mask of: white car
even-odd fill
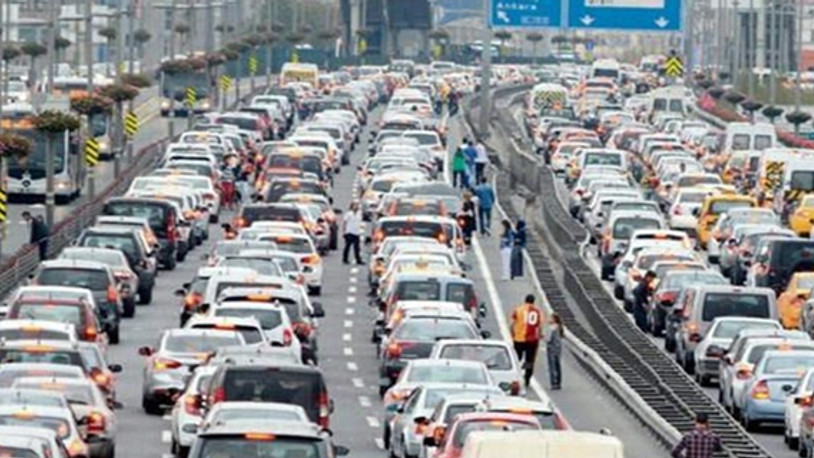
[[[309,294],[319,296],[321,293],[323,281],[324,262],[317,249],[310,235],[296,234],[277,235],[273,240],[277,245],[277,249],[281,251],[288,251],[299,255],[302,272]]]
[[[284,306],[277,304],[262,304],[254,302],[229,302],[224,304],[219,304],[210,308],[210,316],[226,318],[256,318],[260,325],[268,341],[273,346],[279,346],[292,347],[293,351],[298,354],[301,352],[301,345],[294,333],[291,321]]]
[[[800,379],[793,391],[789,392],[785,400],[784,431],[786,442],[790,448],[795,449],[800,437],[800,424],[803,412],[808,407],[801,404],[808,402],[810,405],[810,397],[814,395],[814,368],[809,368]]]
[[[194,370],[185,390],[175,403],[171,411],[171,433],[172,437],[171,452],[176,456],[184,456],[196,439],[198,430],[202,420],[203,406],[202,397],[211,378],[217,369],[215,365],[200,366]]]
[[[523,369],[512,346],[507,341],[494,340],[443,340],[437,341],[430,355],[430,359],[449,359],[475,361],[479,361],[485,364],[498,387],[502,389],[506,394],[525,396],[525,386],[523,382]]]
[[[231,421],[260,421],[271,420],[276,421],[311,422],[302,406],[276,402],[257,402],[229,401],[214,404],[207,413],[202,423],[206,427],[215,424],[227,424]]]
[[[686,231],[691,234],[695,234],[698,221],[695,212],[700,208],[707,196],[713,193],[712,190],[700,188],[687,188],[679,191],[668,212],[667,218],[669,227],[674,230],[681,230]]]
[[[744,329],[781,329],[780,323],[776,320],[735,316],[715,318],[701,341],[694,350],[695,370],[695,377],[699,384],[705,386],[711,378],[718,378],[720,371],[721,358],[739,332]]]

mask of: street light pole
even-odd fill
[[[737,90],[740,79],[741,63],[741,32],[740,34],[741,29],[740,18],[738,9],[739,7],[739,0],[734,0],[733,16],[734,18],[733,22],[734,42],[734,59],[733,82],[734,86]]]
[[[795,96],[795,111],[800,112],[801,95],[801,77],[803,62],[802,43],[803,31],[802,33],[804,9],[803,0],[799,0],[799,9],[797,12],[797,37],[796,42],[797,60],[796,73]],[[795,124],[795,128],[796,134],[799,125]]]
[[[46,193],[45,197],[46,211],[46,224],[51,228],[54,221],[55,202],[54,181],[54,172],[55,164],[53,135],[48,133],[46,143]],[[47,89],[44,95],[46,100],[53,90],[55,57],[56,19],[56,10],[61,2],[53,1],[49,7],[48,16],[47,51],[48,55],[47,62],[48,66],[47,73]]]
[[[271,87],[272,60],[273,56],[273,52],[272,48],[273,44],[271,40],[267,40],[266,49],[266,64],[265,68],[266,74],[266,86]],[[268,25],[267,32],[270,38],[272,36],[274,27],[273,0],[266,0],[266,5],[267,23]]]
[[[84,42],[87,66],[87,78],[88,92],[92,94],[94,85],[93,76],[93,63],[94,59],[93,52],[93,19],[92,2],[88,1],[85,4],[85,31]],[[95,167],[88,164],[87,181],[89,198],[93,199],[95,195]],[[93,134],[91,122],[91,115],[87,115],[87,123],[88,133],[87,138],[92,138]]]
[[[122,30],[122,17],[124,13],[124,1],[119,1],[115,16],[116,44],[116,53],[115,72],[118,84],[122,82],[123,68],[123,63],[124,34]],[[125,149],[122,123],[123,115],[121,108],[121,104],[116,104],[118,107],[115,114],[115,135],[114,164],[114,177],[117,178],[121,175],[121,157]]]
[[[127,10],[128,18],[127,30],[128,36],[128,73],[132,76],[135,72],[135,62],[136,56],[135,41],[133,37],[134,32],[136,8],[135,1],[131,0]],[[133,161],[134,149],[134,142],[131,138],[127,142],[127,160],[129,164]],[[130,99],[128,103],[128,112],[134,112],[134,99]]]
[[[751,100],[754,96],[755,87],[754,74],[754,69],[756,62],[758,48],[754,39],[757,35],[755,29],[756,25],[754,21],[755,17],[755,9],[754,0],[749,0],[749,23],[748,32],[749,30],[748,48],[751,54],[747,57],[748,73],[748,94]]]
[[[482,42],[481,63],[481,69],[480,108],[479,129],[482,136],[487,135],[488,131],[491,105],[490,84],[492,52],[491,44],[492,40],[492,29],[488,21],[490,14],[490,2],[484,0],[484,25]]]
[[[777,44],[774,39],[775,27],[774,0],[769,0],[768,9],[768,21],[767,46],[769,61],[768,65],[770,72],[770,106],[774,107],[776,103],[776,78],[777,66],[776,61],[777,55],[776,50]]]

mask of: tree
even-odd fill
[[[533,62],[536,64],[537,60],[537,47],[540,42],[545,38],[541,33],[535,32],[531,32],[526,35],[526,40],[530,42],[532,45]]]
[[[41,44],[29,41],[23,44],[20,48],[22,53],[30,58],[29,81],[33,83],[36,79],[35,67],[37,58],[47,53],[47,48]]]
[[[332,43],[341,35],[337,30],[325,30],[318,33],[317,38],[325,47],[325,48],[330,50]]]
[[[0,133],[0,157],[11,157],[24,158],[28,156],[32,149],[33,145],[31,140],[24,136],[7,131]]]
[[[112,27],[104,27],[98,31],[99,35],[105,38],[108,42],[109,43],[117,37],[118,33],[116,28]]]
[[[177,23],[173,28],[173,32],[179,35],[181,42],[181,49],[184,49],[186,47],[187,41],[188,36],[191,31],[190,26],[184,23]]]
[[[11,46],[3,48],[2,59],[3,61],[8,62],[17,58],[22,54],[19,48]]]
[[[138,55],[143,57],[144,53],[144,45],[151,40],[152,36],[148,31],[142,28],[135,31],[132,37],[138,49]]]
[[[64,60],[64,52],[67,48],[71,46],[72,42],[64,37],[57,35],[54,39],[54,47],[56,51],[57,61],[59,62]]]

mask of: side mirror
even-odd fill
[[[119,364],[111,364],[109,365],[108,366],[108,370],[109,370],[113,373],[121,373],[123,369],[123,367]]]
[[[153,352],[152,348],[145,346],[144,347],[140,347],[138,350],[138,354],[142,356],[147,357],[152,356]]]
[[[182,297],[186,296],[187,293],[186,289],[182,288],[181,288],[174,290],[174,295],[178,297]]]
[[[724,354],[721,359],[722,359],[722,361],[729,365],[732,365],[734,362],[732,356],[729,354]]]
[[[322,318],[325,316],[325,312],[323,307],[321,303],[319,302],[312,302],[312,306],[313,310],[311,316],[315,318]]]
[[[335,456],[345,456],[349,455],[350,451],[349,447],[338,445],[334,445],[333,447]]]

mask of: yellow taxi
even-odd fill
[[[711,236],[711,232],[721,214],[731,209],[748,207],[752,208],[757,207],[757,202],[753,197],[730,194],[717,194],[709,196],[705,199],[701,207],[697,211],[698,224],[697,229],[698,242],[700,246],[705,247],[709,241]]]
[[[808,237],[812,228],[812,223],[814,220],[814,194],[808,194],[801,199],[799,204],[789,217],[789,227],[798,235],[804,237]]]
[[[777,304],[780,321],[785,329],[799,329],[800,320],[804,303],[808,300],[811,289],[814,287],[814,272],[796,272],[792,277],[785,291],[777,298]]]

